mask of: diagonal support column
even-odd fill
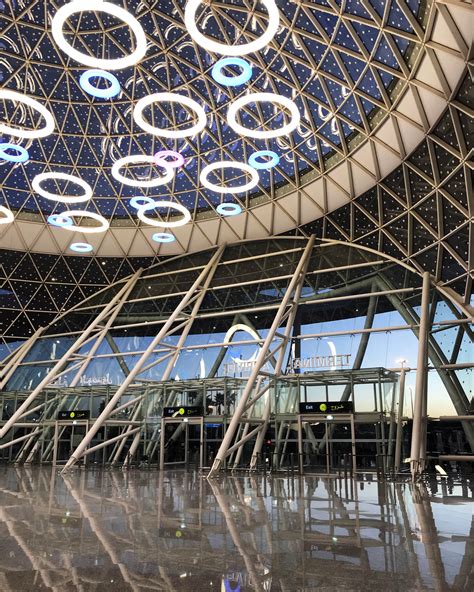
[[[316,236],[312,235],[309,239],[307,245],[295,270],[294,274],[278,308],[273,322],[257,357],[255,365],[245,387],[217,454],[208,476],[211,477],[218,472],[222,464],[227,456],[240,421],[243,415],[253,391],[255,383],[268,355],[273,340],[283,318],[288,316],[286,313],[290,299],[300,280],[301,274],[312,252]]]
[[[207,277],[214,269],[218,263],[225,247],[223,244],[214,254],[182,299],[168,319],[137,362],[134,367],[112,397],[65,465],[63,472],[72,467],[83,454],[99,430],[114,408],[116,404],[127,390],[130,385],[141,371],[143,366],[159,342],[163,339],[189,303],[195,299],[195,294],[200,288]]]
[[[26,342],[22,344],[5,365],[0,371],[0,378],[3,378],[0,382],[0,390],[4,388],[10,378],[34,345],[45,329],[45,327],[40,327]]]

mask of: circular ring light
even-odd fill
[[[141,60],[146,53],[147,45],[145,34],[139,22],[128,12],[124,9],[111,3],[95,0],[78,0],[69,3],[61,7],[56,13],[52,21],[52,34],[55,41],[59,48],[71,58],[80,63],[93,68],[116,70],[126,68],[132,66]],[[78,51],[71,46],[66,40],[63,31],[64,22],[73,14],[85,11],[104,12],[121,20],[132,30],[136,39],[136,46],[134,51],[129,55],[121,58],[111,59],[103,59],[94,57]]]
[[[217,213],[223,216],[234,216],[239,214],[243,211],[240,205],[235,203],[231,203],[227,202],[228,203],[222,203],[218,205],[216,209]]]
[[[85,253],[92,252],[93,250],[93,246],[88,243],[78,242],[74,243],[72,243],[69,247],[70,250],[76,252],[81,253]]]
[[[154,156],[142,155],[130,155],[116,161],[113,165],[111,173],[114,178],[123,184],[127,186],[149,188],[167,184],[171,181],[174,175],[173,169],[163,163],[157,164]],[[119,173],[121,168],[129,164],[134,164],[136,163],[148,163],[159,166],[165,169],[166,173],[164,176],[155,178],[148,181],[137,181],[129,179]]]
[[[35,176],[32,183],[33,190],[46,199],[57,201],[63,203],[78,203],[87,201],[92,197],[93,193],[92,189],[88,183],[76,176],[58,172],[53,172],[49,173],[42,173]],[[72,182],[82,187],[84,191],[84,195],[78,196],[70,195],[62,196],[58,194],[48,192],[41,187],[41,183],[49,179],[59,179]]]
[[[160,201],[156,201],[152,204],[145,205],[138,209],[137,215],[140,220],[145,223],[154,226],[166,228],[173,228],[182,226],[191,220],[191,215],[188,209],[181,204],[169,201]],[[146,212],[152,209],[158,208],[159,207],[163,207],[174,208],[183,214],[183,218],[177,221],[170,222],[154,220],[147,217]]]
[[[301,116],[296,104],[290,99],[284,96],[271,93],[250,93],[239,98],[231,103],[227,116],[227,120],[230,127],[237,133],[241,135],[258,139],[269,139],[278,137],[289,134],[299,125]],[[260,131],[247,129],[238,123],[236,117],[239,110],[249,104],[256,102],[273,102],[278,103],[287,108],[291,114],[291,120],[287,125],[275,130]]]
[[[178,152],[170,150],[165,150],[157,152],[154,156],[155,162],[160,166],[167,166],[173,168],[177,168],[183,166],[185,162],[183,155]],[[166,157],[170,157],[174,160],[169,161]]]
[[[68,216],[66,216],[62,214],[53,214],[48,217],[47,220],[49,224],[59,227],[65,227],[73,225],[73,219]]]
[[[16,101],[25,104],[38,112],[46,121],[46,125],[42,128],[35,130],[26,130],[19,128],[12,127],[2,123],[0,123],[0,134],[10,135],[21,138],[28,139],[35,139],[45,137],[49,135],[54,131],[55,123],[52,115],[43,105],[36,100],[28,96],[12,90],[4,89],[0,89],[0,99]]]
[[[212,40],[201,33],[198,29],[196,23],[196,14],[199,7],[202,3],[202,0],[188,0],[185,8],[184,21],[189,34],[196,43],[208,51],[229,56],[242,56],[259,50],[266,46],[273,38],[277,32],[279,27],[279,11],[274,0],[262,0],[262,3],[265,7],[268,13],[268,25],[266,31],[258,38],[250,43],[239,45],[226,45]]]
[[[145,205],[149,204],[154,203],[155,200],[153,198],[145,196],[138,196],[131,198],[129,201],[129,205],[136,209],[139,209]],[[145,202],[143,203],[138,203],[140,202]]]
[[[216,82],[222,85],[232,87],[242,85],[249,81],[252,75],[252,68],[249,62],[241,58],[235,57],[228,57],[220,60],[214,65],[211,71],[211,75]],[[237,76],[227,76],[222,73],[222,70],[227,66],[237,66],[242,68],[242,73]]]
[[[154,233],[152,236],[152,240],[156,241],[154,242],[167,243],[174,242],[175,238],[172,234],[168,233]]]
[[[235,194],[251,190],[258,185],[259,179],[259,174],[255,169],[248,164],[235,161],[221,161],[214,163],[212,163],[203,168],[200,175],[200,181],[203,186],[212,191],[228,194]],[[208,181],[208,176],[212,171],[223,168],[236,168],[250,174],[252,178],[247,184],[236,187],[225,187],[214,184]]]
[[[174,93],[167,93],[155,93],[144,97],[137,102],[133,112],[133,117],[138,126],[150,134],[173,139],[189,137],[199,133],[205,128],[207,121],[206,114],[202,106],[192,99],[186,96]],[[143,116],[143,109],[155,102],[175,102],[186,106],[193,110],[197,115],[198,119],[197,123],[193,126],[184,130],[172,130],[155,127],[148,123]]]
[[[258,170],[269,169],[274,167],[278,165],[280,158],[276,152],[268,150],[262,150],[254,153],[250,156],[248,161],[249,165]],[[270,160],[259,160],[263,158],[267,158]]]
[[[109,222],[102,216],[93,212],[89,212],[84,210],[70,210],[62,213],[61,216],[71,217],[76,216],[88,217],[93,219],[99,222],[100,226],[96,227],[84,226],[78,226],[74,224],[65,226],[63,227],[66,229],[74,232],[91,233],[89,234],[105,232],[109,227]]]
[[[0,206],[0,214],[2,214],[0,217],[0,224],[5,224],[10,223],[14,221],[14,216],[12,212],[4,206]]]
[[[82,89],[89,94],[95,97],[101,98],[105,98],[105,99],[114,97],[120,93],[121,89],[118,79],[112,74],[103,70],[94,69],[86,71],[82,74],[79,81]],[[93,86],[90,81],[91,78],[103,78],[110,82],[110,86],[104,89]]]
[[[0,143],[0,159],[15,163],[19,163],[26,162],[29,158],[29,154],[27,150],[21,146],[15,144],[7,143]],[[9,154],[8,150],[17,152],[17,154]]]

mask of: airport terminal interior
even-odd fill
[[[474,588],[474,358],[473,31],[474,11],[470,0],[0,0],[0,592],[123,592],[472,592]]]

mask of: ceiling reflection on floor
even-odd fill
[[[473,483],[452,484],[444,480],[415,486],[372,481],[357,481],[307,477],[303,479],[256,476],[223,477],[210,483],[194,472],[102,471],[77,471],[62,478],[54,468],[0,467],[0,590],[5,591],[123,591],[262,592],[351,591],[472,590],[474,550]]]

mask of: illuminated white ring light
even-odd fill
[[[60,227],[64,227],[73,225],[73,220],[69,217],[62,214],[51,214],[47,219],[48,223],[49,223],[54,226]]]
[[[259,184],[259,175],[255,168],[252,167],[248,164],[235,161],[220,161],[215,163],[212,163],[203,168],[200,175],[200,183],[206,188],[212,191],[225,194],[235,194],[251,190]],[[236,187],[225,187],[211,183],[208,179],[208,175],[213,171],[222,168],[234,168],[239,169],[251,175],[251,179],[247,184]]]
[[[155,93],[144,97],[137,102],[133,112],[133,117],[138,126],[152,135],[175,139],[190,137],[199,133],[204,129],[207,123],[207,119],[206,114],[202,106],[192,99],[186,96],[174,93]],[[148,123],[143,116],[143,110],[148,106],[155,102],[172,102],[179,103],[188,107],[194,111],[198,117],[197,123],[193,126],[184,130],[172,130],[155,127]]]
[[[92,96],[105,99],[114,97],[120,93],[121,89],[118,79],[111,73],[103,70],[93,69],[85,72],[81,75],[79,80],[81,88],[86,92]],[[109,82],[110,86],[104,89],[93,86],[90,81],[91,78],[103,78]]]
[[[225,202],[220,204],[216,208],[216,212],[223,216],[233,216],[238,215],[243,211],[240,205],[236,203]]]
[[[152,240],[156,242],[164,243],[168,243],[173,242],[176,240],[174,236],[172,234],[168,233],[154,233],[152,237]]]
[[[145,223],[153,226],[167,228],[173,228],[182,226],[191,220],[191,215],[188,209],[181,204],[169,201],[156,200],[153,204],[148,204],[141,207],[137,210],[137,215],[140,220]],[[159,207],[163,207],[174,208],[183,214],[183,218],[177,221],[168,222],[151,219],[146,216],[146,212],[152,209],[158,208]]]
[[[154,155],[155,161],[158,165],[162,165],[163,161],[168,167],[175,168],[179,168],[185,164],[185,160],[183,155],[178,152],[170,150],[163,150],[158,152]],[[171,157],[173,160],[167,160],[167,157]]]
[[[196,23],[196,14],[199,7],[202,3],[202,0],[188,0],[185,9],[184,18],[184,22],[189,34],[196,43],[208,51],[229,56],[242,56],[259,50],[266,46],[273,38],[277,32],[279,27],[279,11],[274,0],[261,0],[268,13],[268,25],[266,31],[257,39],[249,43],[240,45],[226,45],[212,40],[201,33],[198,29]]]
[[[147,45],[145,34],[139,22],[128,12],[124,9],[111,3],[95,0],[78,0],[69,3],[61,7],[56,13],[52,21],[52,34],[55,41],[58,46],[63,52],[76,61],[87,66],[94,68],[116,70],[126,68],[132,66],[141,60],[146,53]],[[78,51],[71,46],[66,40],[63,31],[63,25],[67,18],[76,13],[86,11],[103,12],[116,17],[128,25],[133,32],[136,39],[136,49],[129,55],[121,58],[111,59],[106,59],[96,58]]]
[[[149,204],[154,203],[155,200],[153,198],[145,196],[138,196],[131,198],[129,201],[129,205],[137,210],[145,205]],[[140,202],[145,202],[143,203],[138,203]]]
[[[111,173],[114,178],[123,184],[134,187],[138,187],[149,188],[167,184],[173,179],[174,171],[164,163],[157,164],[154,156],[144,155],[129,155],[115,162],[112,167]],[[119,173],[120,169],[124,166],[135,163],[147,163],[164,168],[166,172],[165,176],[155,178],[148,181],[137,181],[127,178]]]
[[[69,247],[70,250],[76,252],[81,253],[85,253],[92,252],[93,250],[93,246],[88,243],[78,242],[74,243],[72,243]]]
[[[254,153],[250,156],[248,161],[249,165],[258,170],[263,170],[272,168],[278,165],[280,161],[280,157],[276,152],[268,150],[261,150]],[[269,160],[259,160],[263,158],[269,158]]]
[[[87,201],[92,197],[93,193],[91,186],[83,180],[73,175],[57,172],[52,172],[50,173],[42,173],[35,176],[32,183],[32,187],[35,192],[47,199],[57,201],[63,203],[79,203]],[[71,182],[76,184],[83,188],[84,194],[80,196],[68,195],[64,196],[46,191],[41,187],[41,183],[49,179],[59,179]]]
[[[26,162],[29,158],[29,154],[26,149],[19,145],[8,143],[0,143],[0,159],[4,160],[9,162],[18,163]],[[13,151],[18,153],[16,154],[9,154],[8,150]]]
[[[46,125],[42,128],[35,130],[26,130],[19,128],[12,127],[2,123],[0,123],[0,134],[10,135],[21,138],[28,139],[35,139],[45,137],[49,135],[54,131],[55,123],[52,115],[43,105],[36,100],[28,96],[12,90],[4,89],[0,89],[0,99],[17,101],[26,105],[37,111],[46,121]]]
[[[63,226],[67,230],[75,232],[88,233],[92,234],[105,232],[109,227],[109,222],[102,216],[93,212],[89,212],[84,210],[69,210],[61,213],[61,216],[70,217],[78,216],[91,218],[99,222],[101,226],[95,227],[71,225]]]
[[[232,87],[242,85],[249,81],[252,76],[252,68],[251,64],[242,58],[234,57],[228,57],[220,60],[214,65],[211,71],[211,75],[216,82],[222,85]],[[236,66],[242,69],[241,75],[233,76],[228,76],[222,73],[222,70],[227,66]]]
[[[10,223],[14,221],[14,216],[12,212],[4,206],[0,206],[0,224],[5,224]]]
[[[251,137],[257,139],[271,139],[290,134],[300,123],[301,115],[295,103],[290,99],[284,96],[271,93],[250,93],[239,98],[232,102],[228,110],[227,121],[230,127],[237,133],[243,136]],[[251,130],[243,126],[238,123],[236,117],[239,110],[249,104],[256,102],[273,102],[278,103],[289,110],[291,115],[291,121],[286,125],[278,129],[265,131]]]

